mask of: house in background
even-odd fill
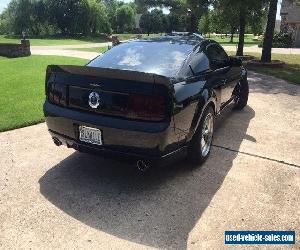
[[[289,32],[292,33],[295,47],[300,47],[300,5],[298,5],[289,0],[282,0],[281,13],[280,11],[281,19],[281,31],[285,32]]]

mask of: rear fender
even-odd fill
[[[187,136],[187,141],[190,141],[193,137],[196,132],[204,111],[210,105],[212,105],[213,108],[216,115],[217,111],[217,107],[216,98],[217,98],[215,94],[212,90],[204,89],[202,92],[201,96],[200,96],[196,111],[195,112],[194,116],[189,132]]]

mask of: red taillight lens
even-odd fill
[[[160,96],[156,96],[136,95],[130,95],[129,100],[128,110],[128,114],[129,118],[140,119],[154,121],[160,121],[164,119],[166,115],[166,108],[165,101],[164,97]]]
[[[66,104],[66,86],[61,85],[53,82],[48,82],[47,87],[48,87],[47,91],[48,101],[54,104],[62,105],[65,106]]]

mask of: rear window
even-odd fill
[[[150,73],[153,73],[166,76],[176,76],[186,58],[193,51],[193,46],[182,43],[173,43],[169,41],[167,42],[135,41],[137,42],[132,42],[124,43],[114,47],[99,57],[90,62],[87,66],[128,70]]]

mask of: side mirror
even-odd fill
[[[244,64],[242,64],[242,60],[238,57],[230,56],[229,58],[229,62],[230,66],[236,67],[240,67]]]

